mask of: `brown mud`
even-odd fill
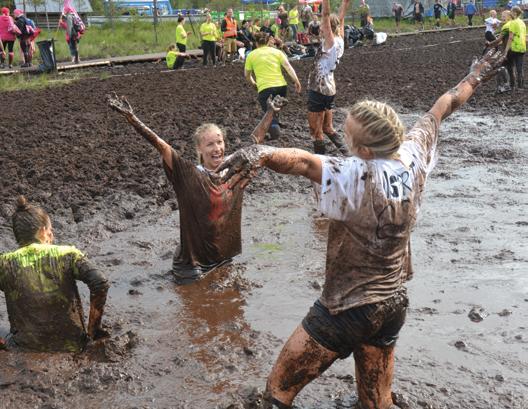
[[[0,251],[15,248],[8,220],[17,194],[25,194],[51,211],[58,242],[78,245],[102,267],[112,282],[104,322],[113,337],[80,355],[19,353],[0,351],[0,408],[250,408],[282,346],[320,293],[323,278],[327,223],[314,209],[310,183],[297,178],[286,178],[263,171],[248,187],[242,218],[243,252],[230,267],[223,267],[198,283],[176,287],[168,273],[179,234],[177,203],[154,150],[105,105],[105,95],[113,90],[128,97],[140,118],[189,158],[194,158],[192,130],[203,121],[217,122],[227,129],[229,151],[250,144],[249,137],[261,114],[253,90],[242,79],[242,66],[167,73],[157,64],[111,68],[111,78],[81,81],[61,88],[11,93],[0,124],[0,193]],[[415,277],[409,284],[410,311],[397,346],[394,385],[402,408],[497,409],[528,409],[527,329],[528,315],[526,180],[528,151],[525,94],[494,96],[494,84],[485,84],[462,110],[442,123],[439,162],[428,183],[413,242]],[[337,72],[338,89],[336,127],[341,130],[346,108],[360,98],[371,97],[394,103],[408,126],[440,95],[466,74],[472,55],[480,55],[483,33],[461,31],[391,39],[386,46],[348,50]],[[339,361],[301,393],[296,401],[297,408],[351,408],[356,400],[353,359]],[[285,133],[274,145],[311,148],[305,111],[305,93],[298,97],[290,89],[290,102],[281,115]],[[0,336],[9,330],[5,304],[0,296]],[[299,77],[306,79],[311,61],[295,62]],[[87,288],[80,288],[87,306]]]

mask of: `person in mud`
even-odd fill
[[[273,98],[277,95],[283,97],[287,97],[287,83],[282,72],[282,68],[286,71],[288,75],[294,83],[297,93],[301,93],[301,85],[295,71],[289,62],[285,54],[281,51],[269,46],[269,37],[267,33],[259,32],[256,36],[257,49],[251,52],[247,57],[245,63],[245,77],[250,84],[257,88],[258,92],[258,100],[264,112],[267,110],[267,102],[270,96]],[[281,129],[277,117],[274,117],[272,122],[268,131],[271,139],[279,139]]]
[[[163,167],[167,177],[172,184],[178,201],[180,216],[180,244],[174,255],[172,272],[178,282],[183,284],[200,278],[218,267],[230,262],[232,258],[241,252],[241,209],[244,185],[232,190],[225,184],[221,183],[214,170],[224,161],[225,145],[224,133],[217,125],[209,123],[199,126],[194,133],[194,139],[199,165],[195,166],[191,161],[185,159],[166,142],[137,118],[127,100],[114,94],[108,100],[110,107],[124,116],[140,135],[156,148],[161,155]],[[268,99],[268,108],[262,119],[251,135],[252,140],[256,143],[262,142],[274,116],[287,101],[277,95],[273,100]]]
[[[308,120],[310,133],[313,139],[314,152],[318,154],[325,154],[325,143],[323,133],[327,136],[342,154],[347,155],[348,150],[341,136],[337,134],[333,126],[333,117],[334,101],[336,93],[336,86],[334,76],[334,72],[344,52],[344,18],[350,0],[343,0],[338,16],[330,13],[330,7],[329,0],[322,0],[321,42],[315,57],[313,66],[309,74],[308,83]]]
[[[501,23],[501,21],[497,18],[497,14],[496,10],[491,10],[489,14],[489,17],[485,19],[485,40],[489,42],[492,42],[496,40],[496,36],[495,33]]]
[[[167,48],[166,63],[168,69],[173,69],[175,70],[182,69],[186,59],[196,59],[196,56],[185,53],[179,51],[176,44],[172,44]]]
[[[19,246],[17,250],[0,255],[0,289],[5,295],[11,329],[8,338],[8,346],[37,351],[54,351],[79,352],[85,348],[88,338],[97,339],[108,335],[101,325],[109,285],[107,279],[88,259],[83,253],[73,246],[53,245],[54,236],[50,218],[42,208],[30,204],[22,195],[17,202],[17,207],[12,217],[12,227],[15,238]],[[82,305],[75,280],[83,281],[90,288],[90,307],[88,328],[85,327]]]
[[[512,19],[509,25],[509,34],[505,50],[507,52],[508,60],[507,68],[510,76],[510,83],[512,90],[515,86],[514,73],[514,66],[516,73],[515,77],[517,80],[517,88],[520,90],[524,89],[523,68],[523,63],[524,55],[526,52],[526,42],[527,38],[526,31],[526,26],[522,18],[523,12],[517,5],[511,9],[511,15]]]
[[[315,155],[303,150],[254,145],[236,152],[218,168],[218,172],[228,171],[223,178],[234,188],[240,183],[246,183],[261,166],[280,173],[303,176],[316,183],[319,209],[330,218],[326,262],[326,275],[322,294],[285,344],[268,378],[262,408],[291,408],[295,397],[307,384],[318,377],[338,359],[354,355],[359,403],[360,408],[394,409],[391,390],[394,367],[394,348],[400,330],[404,323],[408,302],[404,283],[413,276],[409,238],[422,200],[422,194],[427,178],[435,163],[440,123],[470,98],[481,83],[491,78],[504,59],[502,51],[491,51],[472,65],[469,73],[453,88],[441,96],[407,133],[396,112],[387,104],[376,101],[361,101],[352,106],[345,121],[345,139],[353,156],[341,159]]]

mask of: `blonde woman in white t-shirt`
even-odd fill
[[[427,113],[407,132],[393,109],[385,103],[374,101],[363,101],[352,106],[345,123],[345,141],[353,156],[341,159],[315,155],[300,149],[282,149],[261,145],[254,145],[233,154],[216,172],[229,169],[225,177],[233,187],[239,183],[247,183],[258,167],[264,166],[280,173],[303,176],[318,184],[319,209],[330,218],[327,249],[325,281],[322,294],[285,344],[268,378],[265,396],[266,408],[290,409],[296,396],[308,383],[318,377],[338,359],[354,355],[359,404],[363,408],[396,409],[390,392],[394,370],[394,348],[400,330],[404,323],[408,302],[404,283],[412,277],[410,235],[415,223],[427,177],[435,163],[440,122],[468,100],[480,83],[490,79],[504,60],[504,55],[498,51],[489,53],[471,66],[470,73],[456,86],[441,96]]]

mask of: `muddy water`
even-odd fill
[[[112,282],[105,321],[113,334],[112,339],[80,356],[62,355],[0,353],[0,407],[85,407],[216,408],[239,407],[254,386],[261,387],[282,345],[319,294],[323,278],[327,223],[316,210],[311,194],[254,193],[246,196],[243,213],[243,252],[230,267],[224,267],[200,282],[182,287],[174,286],[168,274],[178,235],[178,217],[168,204],[160,207],[154,201],[132,196],[116,196],[91,204],[98,213],[75,224],[71,210],[60,211],[54,218],[59,242],[78,244],[106,271]],[[528,130],[522,118],[501,119],[464,113],[453,116],[442,125],[439,163],[428,183],[424,204],[412,239],[416,276],[409,284],[411,308],[397,348],[395,390],[402,394],[411,408],[528,408],[528,273],[528,244],[527,183]],[[295,404],[300,408],[349,408],[354,404],[353,359],[338,362],[299,396]],[[1,252],[14,246],[8,229],[3,225],[0,244]],[[3,298],[0,307],[0,335],[9,330]],[[309,183],[297,178],[295,191],[309,189]],[[405,122],[411,124],[417,116],[405,115]]]

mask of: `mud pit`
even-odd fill
[[[218,122],[226,127],[231,150],[249,143],[245,138],[260,117],[253,90],[242,82],[242,67],[163,73],[157,65],[113,69],[111,74],[128,75],[82,82],[48,91],[10,93],[10,105],[3,107],[0,146],[1,177],[0,251],[15,248],[7,220],[15,195],[22,192],[51,210],[59,242],[79,245],[106,271],[112,282],[105,321],[112,332],[112,340],[80,356],[0,352],[0,408],[136,407],[141,408],[228,408],[249,407],[255,387],[262,387],[281,346],[319,294],[323,276],[327,224],[315,211],[309,183],[263,172],[247,190],[243,219],[243,253],[230,269],[224,269],[195,284],[177,288],[167,273],[178,235],[178,208],[155,153],[104,105],[104,96],[110,90],[129,96],[140,117],[189,157],[193,156],[191,132],[203,120]],[[410,408],[528,409],[527,330],[528,313],[526,179],[528,148],[525,97],[493,96],[492,86],[484,86],[462,111],[445,121],[441,129],[440,160],[429,182],[413,241],[415,277],[409,285],[411,308],[398,345],[394,390],[402,394]],[[472,55],[480,52],[481,32],[458,32],[397,39],[382,48],[366,48],[348,51],[338,71],[339,107],[344,108],[367,95],[394,103],[409,126],[440,95],[464,75]],[[355,403],[353,360],[339,361],[295,401],[298,408],[350,408]],[[310,148],[303,108],[305,95],[292,97],[280,120],[288,126],[277,145]],[[5,304],[0,298],[0,336],[9,330]],[[309,61],[295,64],[301,78],[306,78]],[[22,113],[32,106],[31,121]],[[343,109],[336,116],[340,126],[344,118]]]

